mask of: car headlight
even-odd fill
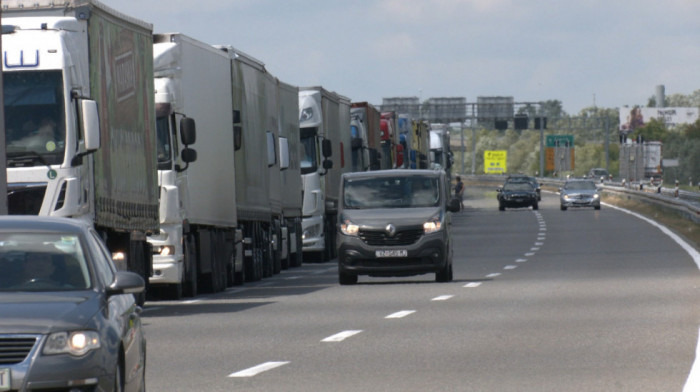
[[[92,350],[100,347],[100,342],[99,335],[94,331],[74,331],[70,332],[59,332],[50,334],[47,339],[43,349],[43,354],[47,355],[64,354],[69,354],[75,356],[81,356]]]
[[[346,219],[340,225],[341,232],[346,235],[353,236],[357,236],[357,235],[359,231],[359,226],[351,222],[350,220]]]
[[[425,222],[423,224],[424,233],[427,234],[436,232],[442,229],[442,219],[441,215],[437,215]]]
[[[594,194],[593,197],[595,199],[599,199],[600,197],[600,195],[598,194]]]
[[[570,196],[568,195],[563,195],[564,200],[568,201],[570,200]]]

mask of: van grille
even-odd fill
[[[0,336],[0,365],[8,365],[17,364],[23,362],[29,354],[34,346],[37,340],[35,337],[24,337]]]
[[[381,246],[387,246],[410,245],[415,243],[422,237],[424,230],[421,228],[414,228],[410,229],[400,230],[393,236],[389,236],[384,230],[359,230],[359,236],[367,245]]]

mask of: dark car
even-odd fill
[[[435,272],[438,283],[452,281],[451,213],[460,210],[460,199],[450,198],[450,184],[444,171],[422,170],[385,170],[379,171],[348,173],[342,176],[340,194],[338,245],[339,282],[343,285],[357,283],[358,275],[381,276],[409,276]]]
[[[506,208],[515,208],[532,207],[533,210],[538,210],[538,196],[536,190],[530,182],[526,181],[506,181],[502,187],[497,188],[498,209],[503,212]]]
[[[537,194],[538,201],[541,201],[541,188],[536,178],[534,177],[523,174],[512,174],[507,177],[505,182],[529,182],[534,188]]]
[[[560,195],[560,209],[563,211],[570,207],[592,207],[598,211],[601,207],[600,194],[598,188],[593,180],[567,180],[563,187],[559,189]]]
[[[86,224],[71,219],[28,216],[0,216],[0,391],[96,391],[145,391],[146,343],[134,294],[143,291],[145,283],[139,275],[124,271],[117,271],[108,251],[94,230]]]

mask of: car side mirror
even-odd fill
[[[107,287],[107,293],[109,296],[123,294],[138,294],[145,290],[145,281],[141,276],[133,272],[125,271],[117,271],[113,282]]]

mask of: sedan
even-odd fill
[[[89,225],[71,219],[28,216],[2,216],[0,220],[0,327],[0,391],[48,390],[55,391],[145,391],[146,343],[134,294],[142,292],[145,286],[143,278],[133,272],[117,271],[108,250],[96,232]]]
[[[563,187],[559,189],[560,195],[560,209],[563,211],[570,207],[592,207],[597,210],[601,208],[600,194],[595,182],[591,180],[568,180]]]
[[[538,210],[538,195],[536,190],[530,182],[520,181],[515,182],[511,181],[506,181],[503,186],[497,189],[498,194],[497,195],[499,210],[503,211],[507,208],[514,208],[531,207],[535,210]]]

